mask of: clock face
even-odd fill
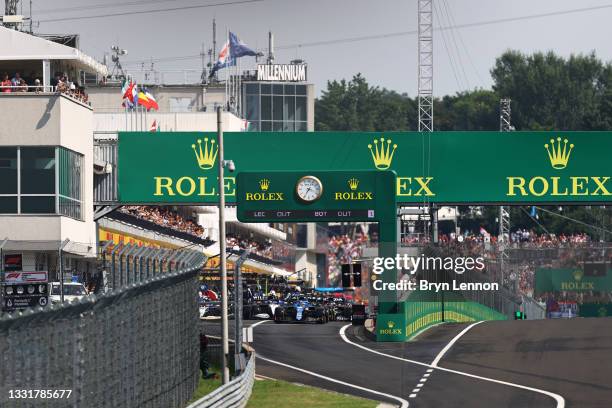
[[[313,202],[320,198],[323,191],[323,187],[321,181],[317,178],[313,176],[304,176],[297,182],[296,187],[296,192],[298,196],[302,201],[307,202]]]

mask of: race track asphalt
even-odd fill
[[[434,327],[423,333],[414,341],[403,343],[375,343],[363,336],[363,328],[350,326],[346,332],[348,343],[338,334],[346,322],[334,322],[323,325],[281,324],[266,322],[254,328],[254,347],[258,356],[381,393],[395,396],[408,401],[411,407],[480,407],[545,408],[558,406],[554,399],[540,393],[435,369],[425,378],[428,367],[370,352],[370,350],[404,359],[430,364],[449,341],[465,328],[468,324],[447,324]],[[560,394],[565,399],[566,407],[612,407],[612,318],[597,319],[485,322],[474,326],[455,343],[440,361],[439,366],[445,368]],[[400,405],[397,399],[350,387],[267,361],[260,358],[257,362],[257,374]],[[206,322],[202,325],[208,334],[219,335],[219,324]],[[416,387],[424,377],[423,386]],[[358,348],[354,343],[368,349]]]

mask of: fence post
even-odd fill
[[[126,244],[119,252],[119,279],[120,287],[124,285],[123,272],[124,272],[123,263],[123,258],[127,251],[128,253],[131,247],[131,244]]]
[[[112,252],[111,251],[112,267],[111,266],[112,271],[111,273],[112,279],[112,289],[115,290],[116,288],[116,252],[122,248],[122,244],[119,244],[114,246]]]

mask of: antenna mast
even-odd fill
[[[269,30],[268,37],[268,53],[267,64],[273,64],[274,62],[274,38],[273,33]]]
[[[5,0],[5,11],[3,16],[0,16],[2,19],[2,23],[5,27],[10,28],[17,29],[22,24],[24,19],[23,16],[17,13],[17,9],[19,5],[19,0]]]
[[[419,0],[418,3],[418,131],[430,132],[433,131],[433,11],[432,13],[433,0]]]
[[[510,217],[509,208],[505,206],[499,206],[499,235],[498,239],[499,249],[500,268],[502,279],[502,286],[505,286],[507,278],[504,273],[505,265],[507,265],[509,261],[509,255],[507,247],[509,242],[510,226]],[[512,131],[515,129],[511,124],[511,100],[507,98],[502,98],[500,101],[500,132],[507,132]]]

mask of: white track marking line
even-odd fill
[[[384,393],[371,389],[352,384],[326,376],[294,366],[273,360],[266,358],[256,354],[256,358],[274,364],[301,372],[322,379],[356,389],[367,392],[373,394],[396,400],[401,404],[401,408],[408,408],[409,404],[407,400],[396,396]]]
[[[414,398],[418,395],[416,394],[411,394],[410,393],[409,398]]]
[[[526,390],[546,395],[554,399],[557,403],[556,408],[565,408],[565,400],[561,395],[540,389],[485,377],[432,365],[414,360],[407,359],[389,354],[383,353],[369,348],[353,342],[348,339],[345,333],[347,328],[351,326],[350,324],[342,327],[339,333],[342,339],[347,343],[375,354],[425,367],[477,379],[517,388]]]
[[[422,376],[425,378],[426,378],[430,376],[430,373],[427,373]]]
[[[473,327],[483,322],[484,321],[478,321],[468,326],[455,336],[438,354],[432,362],[431,364],[433,367],[437,367],[439,362],[449,349],[454,345],[456,341],[466,333]]]
[[[298,371],[309,375],[346,386],[352,388],[358,389],[366,392],[385,397],[396,400],[400,403],[400,408],[408,408],[409,404],[407,400],[396,396],[384,393],[371,389],[352,384],[326,376],[320,374],[287,364],[266,358],[256,353],[255,355],[257,359],[261,359],[270,363],[278,365]],[[259,325],[269,321],[265,320],[264,321],[258,322],[250,326],[250,327],[254,328]]]
[[[252,328],[254,328],[264,323],[266,323],[270,321],[271,320],[264,320],[260,321],[250,325],[249,327]]]

